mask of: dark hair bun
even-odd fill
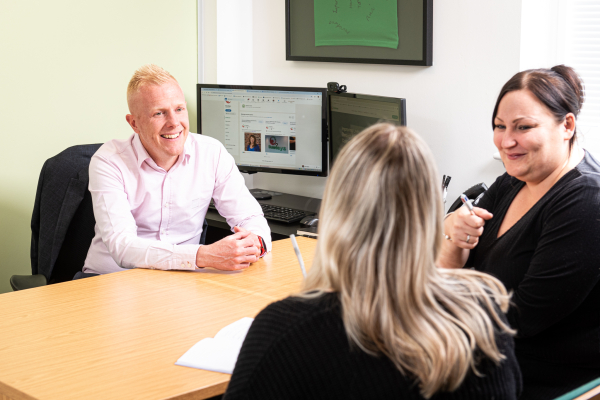
[[[558,74],[559,74],[572,89],[576,104],[578,105],[577,110],[576,116],[578,115],[583,105],[585,96],[583,83],[580,77],[573,68],[561,64],[553,67],[550,69]]]
[[[527,89],[536,96],[538,100],[545,105],[554,116],[557,122],[563,121],[568,113],[572,113],[577,118],[580,112],[584,102],[584,85],[582,80],[573,68],[563,65],[557,65],[550,69],[534,69],[522,71],[514,75],[502,88],[495,105],[492,117],[492,128],[494,128],[495,120],[498,110],[500,102],[505,95],[512,91]],[[576,139],[577,131],[576,127],[574,133],[569,142],[572,147]]]

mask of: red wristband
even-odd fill
[[[264,239],[262,237],[257,235],[261,244],[261,250],[260,257],[262,257],[267,252],[267,248]]]

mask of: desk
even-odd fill
[[[137,269],[0,295],[0,400],[41,399],[202,399],[224,393],[231,375],[173,365],[177,359],[201,339],[214,336],[221,328],[243,317],[253,317],[267,305],[299,290],[302,280],[302,274],[289,239],[273,242],[273,251],[244,272],[225,273],[209,269],[197,272],[147,270]],[[316,243],[313,239],[297,238],[307,267],[311,265]]]
[[[272,199],[266,200],[258,200],[259,203],[285,207],[311,212],[317,214],[321,203],[321,199],[300,196],[260,189],[250,189],[250,192],[258,191],[261,192],[267,192],[272,194]],[[222,238],[231,234],[231,230],[225,219],[217,211],[209,209],[206,215],[206,219],[209,225],[207,232],[207,243],[212,243]],[[269,228],[270,226],[272,240],[279,240],[288,238],[290,234],[296,234],[297,230],[302,227],[298,222],[289,224],[268,220]]]

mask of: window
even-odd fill
[[[564,63],[575,68],[582,78],[585,85],[585,101],[578,120],[578,129],[582,135],[584,147],[589,148],[596,157],[600,157],[600,0],[566,0],[566,15],[564,53]]]
[[[600,159],[600,0],[522,0],[521,47],[520,70],[543,67],[549,68],[558,64],[564,64],[573,67],[581,76],[585,85],[585,102],[578,119],[579,143]]]

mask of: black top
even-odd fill
[[[257,316],[249,331],[242,348],[224,399],[381,399],[423,399],[413,380],[402,375],[388,358],[371,356],[354,346],[350,347],[342,320],[340,303],[336,294],[332,293],[310,300],[291,297],[270,305]],[[452,393],[439,393],[431,399],[515,399],[521,386],[519,369],[514,355],[512,338],[506,335],[497,335],[497,343],[500,351],[508,357],[498,366],[488,359],[482,359],[477,367],[484,377],[478,377],[470,372],[459,389]]]
[[[500,176],[484,195],[477,205],[490,211],[494,216],[486,224],[478,245],[470,254],[466,266],[495,275],[512,292],[514,305],[508,313],[509,323],[517,329],[516,352],[523,373],[524,398],[552,398],[600,376],[600,248],[600,165],[588,152],[577,167],[567,173],[517,222],[498,239],[497,234],[508,208],[525,183],[505,174]]]

